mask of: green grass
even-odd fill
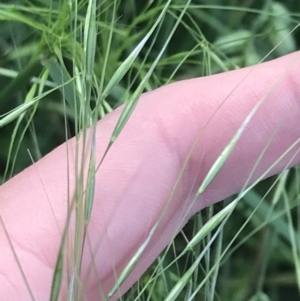
[[[107,152],[119,135],[134,109],[142,92],[152,90],[163,85],[180,79],[213,74],[246,66],[281,56],[298,49],[300,44],[299,30],[300,10],[298,0],[276,1],[238,1],[234,0],[196,1],[142,1],[126,0],[97,1],[37,0],[25,1],[2,1],[0,9],[0,179],[3,183],[73,135],[85,137],[85,130],[121,104],[126,103],[125,109],[114,131]],[[220,300],[224,301],[299,300],[300,278],[299,247],[299,168],[298,167],[259,183],[247,191],[204,210],[194,217],[129,292],[124,296],[122,300]],[[93,203],[92,193],[94,184],[93,180],[96,170],[93,166],[94,153],[86,148],[77,157],[87,155],[91,158],[89,173],[89,192],[76,211],[76,246],[74,254],[74,263],[80,263],[85,226],[90,217]],[[237,140],[233,139],[198,189],[198,196],[202,193],[226,160]],[[129,263],[110,294],[115,291],[132,270],[147,244],[147,239]],[[59,259],[54,280],[52,300],[56,300],[56,294],[59,289],[60,263]],[[80,198],[85,188],[81,185],[77,185],[76,195]],[[69,289],[78,297],[80,288],[75,285]],[[247,119],[234,139],[238,139],[248,121]],[[82,170],[77,175],[78,183],[82,185]]]

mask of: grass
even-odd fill
[[[98,1],[36,0],[26,1],[17,0],[0,3],[0,179],[3,183],[73,135],[85,137],[85,130],[121,104],[125,103],[125,109],[113,134],[107,152],[119,135],[135,107],[141,93],[180,79],[208,75],[242,67],[281,56],[299,48],[300,40],[299,32],[300,8],[297,0],[277,1],[201,1],[137,1],[131,0],[115,1]],[[122,300],[229,300],[236,301],[281,300],[285,297],[292,301],[299,300],[300,279],[299,252],[299,166],[264,181],[221,203],[204,210],[194,217]],[[93,203],[94,176],[96,169],[93,164],[94,152],[87,147],[76,157],[90,157],[89,180],[89,191],[83,200],[83,171],[79,165],[77,173],[77,198],[82,200],[76,210],[76,246],[74,254],[74,265],[79,273],[86,224],[89,220]],[[226,161],[248,120],[244,124],[207,175],[198,191],[199,196]],[[131,260],[110,293],[115,292],[135,265],[147,244],[147,239]],[[56,300],[60,282],[61,262],[59,256],[52,292],[52,300]],[[75,281],[70,287],[76,301],[79,297],[80,289]]]

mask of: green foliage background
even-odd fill
[[[130,98],[151,67],[172,31],[182,11],[186,8],[186,12],[144,88],[147,91],[176,80],[213,74],[258,63],[262,60],[269,60],[297,50],[300,43],[300,34],[298,28],[300,17],[300,0],[274,1],[235,0],[191,1],[173,0],[165,16],[123,78],[115,85],[107,96],[102,93],[118,68],[150,30],[167,1],[139,1],[131,0],[95,2],[95,14],[96,24],[91,24],[90,40],[84,42],[89,1],[46,0],[26,1],[21,0],[7,1],[1,0],[0,7],[0,181],[4,182],[66,140],[91,124],[82,115],[82,107],[94,113],[93,118],[99,119]],[[299,216],[297,207],[299,198],[298,171],[297,167],[290,172],[281,190],[288,194],[291,221],[287,218],[286,207],[282,204],[273,208],[274,191],[263,197],[278,177],[264,181],[252,190],[238,206],[234,217],[230,218],[224,229],[222,238],[224,246],[244,224],[249,215],[253,215],[242,234],[235,241],[226,258],[222,260],[216,287],[212,293],[210,280],[199,292],[195,300],[280,300],[299,300],[299,281],[296,276],[297,264],[295,257],[299,257]],[[157,279],[154,288],[148,289],[139,299],[162,300],[191,264],[210,238],[199,244],[198,249],[182,258],[161,277]],[[164,258],[163,267],[172,261],[200,226],[224,205],[220,204],[204,211],[193,219],[173,243],[174,247]],[[212,247],[211,252],[177,300],[188,300],[189,290],[195,289],[212,265],[217,248]],[[132,300],[140,287],[144,287],[156,266],[155,264],[125,298]],[[18,108],[24,108],[32,99],[36,99],[35,103],[23,111],[12,114]],[[292,235],[296,237],[297,250],[292,253],[291,244]],[[281,215],[275,221],[265,223],[267,215],[270,219],[277,214]],[[265,200],[254,213],[254,207],[262,200]],[[85,83],[75,82],[78,78]],[[289,236],[290,226],[293,234]]]

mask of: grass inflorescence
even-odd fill
[[[73,199],[69,200],[70,208],[75,211],[76,221],[74,251],[69,259],[73,267],[68,290],[68,300],[82,300],[82,290],[79,279],[83,249],[86,239],[86,233],[92,210],[95,185],[95,175],[103,160],[96,166],[95,142],[96,122],[122,104],[124,109],[110,139],[104,158],[124,128],[136,106],[141,94],[177,80],[214,74],[251,65],[287,54],[299,48],[300,40],[299,32],[300,8],[297,0],[279,1],[220,1],[169,0],[139,1],[129,0],[117,1],[73,0],[29,1],[2,1],[0,9],[0,179],[3,183],[73,135],[84,144],[76,152],[76,191]],[[299,168],[296,167],[264,181],[257,181],[248,188],[247,182],[241,193],[196,214],[136,284],[123,296],[121,300],[229,300],[233,301],[280,300],[288,294],[290,301],[299,300],[300,279],[299,218]],[[195,199],[203,193],[227,160],[248,123],[259,107],[258,103],[213,165],[198,189]],[[159,218],[148,236],[125,267],[107,296],[107,300],[116,293],[138,262],[159,223]],[[60,289],[65,248],[67,248],[68,225],[66,225],[53,279],[51,300],[57,300]],[[87,128],[92,128],[92,141],[87,136]],[[88,169],[87,184],[84,171]],[[246,258],[251,252],[251,261]]]

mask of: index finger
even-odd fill
[[[300,136],[298,124],[300,113],[299,99],[300,93],[297,83],[299,65],[299,52],[279,59],[256,66],[217,75],[174,83],[143,95],[129,121],[108,154],[95,178],[94,206],[88,233],[89,244],[85,246],[82,268],[82,275],[88,300],[98,300],[103,292],[107,294],[118,276],[142,244],[151,236],[146,248],[136,266],[118,293],[124,293],[153,261],[192,214],[205,207],[223,199],[241,189],[263,151],[263,156],[257,165],[249,182],[251,183],[266,171]],[[68,157],[67,149],[74,150],[74,139],[63,145],[8,182],[0,190],[0,210],[2,219],[18,253],[25,274],[34,292],[42,299],[48,298],[51,287],[51,281],[61,240],[61,231],[65,226],[68,209],[68,193],[75,190],[76,179],[72,173],[68,174],[68,164],[72,172],[75,165],[72,155]],[[211,167],[254,107],[264,97],[262,104],[246,128],[222,169],[199,198],[193,201],[198,189]],[[0,233],[1,263],[2,274],[18,283],[18,293],[25,298],[29,293],[23,281],[19,270],[2,229]],[[98,123],[96,140],[97,160],[101,159],[120,113],[118,109]],[[300,159],[296,146],[265,177],[298,163]],[[11,286],[6,282],[0,282],[0,292],[15,292],[15,286]],[[66,293],[68,282],[65,276],[63,284],[62,295]],[[151,231],[160,218],[159,225],[152,236]],[[70,227],[71,235],[75,229]]]

